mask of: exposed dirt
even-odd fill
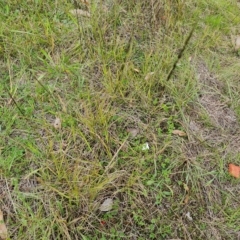
[[[239,135],[240,125],[234,112],[228,105],[228,104],[224,99],[224,92],[225,88],[224,84],[217,79],[208,69],[206,65],[202,61],[195,64],[196,73],[199,85],[199,97],[196,103],[194,103],[189,111],[189,123],[188,128],[191,134],[192,135],[202,142],[206,142],[210,146],[215,147],[219,147],[218,152],[225,153],[229,152],[234,153],[239,152],[239,148],[238,143],[240,139]]]
[[[234,112],[229,106],[224,96],[225,88],[224,84],[217,79],[208,69],[206,65],[203,61],[197,61],[192,64],[196,72],[199,90],[199,96],[196,102],[188,109],[188,127],[189,141],[183,145],[184,154],[188,161],[192,163],[193,166],[207,172],[215,171],[215,167],[221,163],[215,158],[223,159],[226,164],[225,169],[227,169],[229,161],[233,161],[239,152],[240,148],[239,144],[240,140],[240,125]],[[240,233],[235,233],[231,232],[226,228],[219,229],[219,224],[224,225],[223,220],[224,219],[223,212],[213,212],[214,205],[217,201],[221,206],[223,203],[223,191],[227,192],[236,196],[239,195],[239,189],[229,189],[227,184],[221,184],[220,182],[209,175],[203,177],[213,181],[206,187],[199,178],[198,182],[201,187],[202,191],[200,194],[204,198],[205,206],[205,218],[201,220],[207,223],[208,228],[207,235],[207,239],[222,239],[223,233],[224,232],[234,237],[234,239],[238,239]],[[239,200],[236,199],[231,202],[231,205],[235,206],[239,204]]]

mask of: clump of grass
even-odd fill
[[[203,100],[209,96],[226,109],[230,107],[239,115],[238,99],[239,89],[235,79],[238,65],[229,63],[236,61],[237,55],[232,51],[229,36],[240,21],[236,6],[229,1],[200,1],[181,2],[163,1],[133,1],[97,2],[79,5],[64,1],[21,1],[13,1],[10,6],[7,1],[0,2],[0,74],[1,78],[0,93],[0,131],[1,201],[11,239],[18,239],[165,239],[169,238],[190,239],[235,239],[239,230],[239,217],[237,203],[237,182],[228,176],[226,169],[228,163],[239,157],[234,145],[237,135],[222,127],[217,110],[214,116],[209,110],[211,103]],[[71,16],[70,9],[82,7],[91,13],[91,18]],[[98,207],[107,198],[112,198],[114,203],[111,211],[101,212]],[[187,132],[187,137],[182,138],[171,134],[176,129]],[[61,129],[54,129],[53,124],[55,117],[61,118]],[[135,129],[137,133],[134,137],[128,129]],[[151,147],[147,150],[142,150],[146,142]],[[231,120],[237,129],[239,122]],[[185,42],[193,28],[193,35]],[[224,105],[223,99],[228,99],[228,105]],[[213,87],[206,81],[212,81]],[[215,74],[214,82],[211,74]]]

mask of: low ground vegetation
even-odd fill
[[[0,5],[0,165],[1,180],[0,185],[1,207],[10,238],[19,240],[36,239],[192,239],[238,239],[240,235],[239,181],[228,174],[228,163],[240,164],[240,97],[240,66],[239,51],[235,45],[236,39],[240,32],[240,5],[235,1],[226,0],[148,1],[139,0],[93,1],[47,1],[37,0],[11,1],[1,0]],[[113,204],[110,210],[102,211],[101,203],[110,198]],[[75,9],[80,9],[88,14],[74,14]]]

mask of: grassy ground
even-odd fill
[[[240,164],[240,122],[240,110],[239,53],[234,47],[234,38],[240,34],[240,6],[236,1],[222,0],[152,1],[135,0],[95,1],[88,5],[83,3],[59,0],[46,1],[40,0],[11,0],[1,0],[0,7],[0,177],[1,207],[11,239],[140,239],[238,239],[240,235],[240,181],[228,176],[228,163]],[[113,199],[112,211],[100,212],[99,207],[107,197]],[[69,11],[78,8],[90,11],[92,17],[76,16]],[[54,128],[53,123],[57,117],[61,120],[61,128]],[[188,135],[183,137],[173,134],[173,130],[181,130]],[[150,149],[142,150],[147,142]]]

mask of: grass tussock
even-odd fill
[[[0,160],[0,184],[1,206],[9,234],[9,239],[202,239],[238,239],[240,232],[239,181],[230,177],[227,170],[229,162],[239,165],[239,100],[240,86],[238,81],[239,53],[234,47],[234,38],[239,35],[240,5],[233,1],[138,1],[52,1],[4,1],[0,2]],[[113,200],[112,210],[105,212],[100,211],[99,207],[108,198]],[[89,12],[90,17],[70,13],[74,8]],[[173,134],[173,129],[187,133],[183,137]],[[56,117],[60,119],[61,127],[53,128]]]

